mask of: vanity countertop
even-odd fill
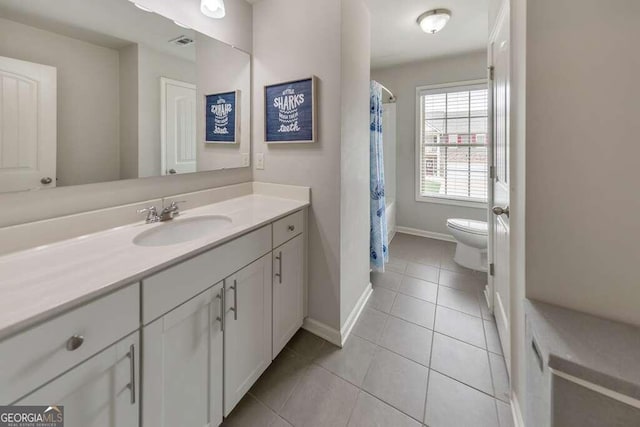
[[[580,379],[636,399],[640,399],[640,328],[552,305],[528,299],[525,304],[527,317],[537,343],[541,350],[544,361],[551,368]]]
[[[23,251],[0,257],[0,340],[71,308],[121,287],[138,281],[171,265],[199,254],[307,206],[308,202],[256,194],[252,194],[184,211],[173,221],[205,215],[223,215],[232,218],[231,226],[188,242],[159,247],[144,247],[135,245],[132,240],[140,233],[154,227],[161,227],[163,223],[150,224],[138,223],[115,228]]]

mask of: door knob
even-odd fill
[[[169,174],[175,174],[177,173],[175,169],[171,169],[167,172],[169,172]]]
[[[492,208],[493,213],[496,215],[503,215],[504,213],[508,218],[510,213],[509,209],[509,206],[504,207],[496,206]]]
[[[52,178],[50,177],[42,177],[40,181],[42,184],[47,185],[52,183]]]

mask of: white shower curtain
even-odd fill
[[[370,88],[370,219],[371,226],[370,233],[370,260],[371,268],[375,271],[384,271],[384,266],[388,259],[388,241],[384,187],[384,169],[382,125],[382,87],[377,81],[371,81]]]

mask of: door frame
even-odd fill
[[[167,110],[166,106],[167,98],[167,90],[166,88],[169,84],[186,88],[196,90],[196,85],[191,83],[186,82],[165,77],[160,77],[160,83],[161,103],[160,107],[161,123],[161,176],[168,175],[167,170],[166,148],[167,138],[166,132],[167,116]]]

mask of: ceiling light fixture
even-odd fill
[[[225,10],[224,0],[201,0],[201,12],[205,15],[209,17],[219,19],[224,17],[226,13]]]
[[[434,9],[426,12],[420,15],[417,20],[418,24],[425,33],[434,34],[438,32],[444,28],[448,22],[451,16],[451,12],[447,9]]]
[[[152,12],[154,11],[146,7],[139,4],[132,0],[128,0],[135,5],[134,6],[138,7],[137,8],[146,12]]]

